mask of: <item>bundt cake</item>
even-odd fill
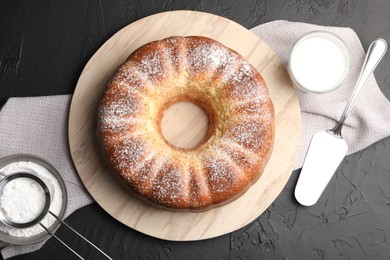
[[[274,109],[266,85],[258,71],[238,53],[211,39],[198,36],[172,37],[148,43],[134,51],[112,76],[107,86],[99,105],[97,129],[103,152],[111,168],[134,193],[157,205],[174,210],[202,210],[229,202],[239,197],[259,178],[271,154],[274,140]],[[200,144],[190,150],[177,147],[164,139],[161,128],[162,117],[165,110],[173,104],[180,101],[192,102],[205,110],[209,117],[209,128],[206,136]]]

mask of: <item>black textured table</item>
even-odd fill
[[[69,224],[100,247],[115,259],[390,259],[390,138],[386,138],[362,151],[346,157],[318,203],[311,207],[302,207],[294,200],[293,193],[299,171],[293,172],[289,181],[281,194],[269,208],[253,222],[240,230],[217,238],[191,242],[177,242],[165,241],[144,235],[125,226],[113,219],[96,204],[80,209],[65,220]],[[130,23],[145,16],[163,11],[184,9],[204,11],[220,15],[233,20],[248,28],[270,21],[281,19],[319,24],[350,27],[356,31],[365,49],[373,39],[381,37],[390,42],[390,0],[285,0],[248,0],[244,1],[228,0],[197,0],[91,1],[80,0],[66,1],[11,1],[0,1],[0,106],[4,104],[8,97],[49,95],[73,93],[78,78],[85,64],[97,49],[118,30]],[[39,251],[12,258],[16,259],[75,259],[73,255],[54,239],[50,239]],[[61,227],[56,233],[87,259],[104,259],[84,242]],[[386,97],[390,99],[390,56],[387,54],[375,73],[379,86]]]

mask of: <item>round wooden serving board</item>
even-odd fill
[[[71,155],[82,181],[96,202],[113,217],[128,226],[148,235],[169,240],[198,240],[214,237],[234,231],[253,221],[271,204],[281,191],[289,178],[296,161],[300,139],[300,112],[298,100],[287,73],[279,58],[262,40],[240,25],[225,18],[206,13],[190,11],[171,11],[150,16],[128,25],[113,36],[97,51],[84,68],[76,87],[71,104],[69,122],[69,139]],[[175,35],[185,36],[199,35],[212,38],[243,55],[263,76],[268,87],[274,104],[276,117],[276,134],[274,148],[271,158],[259,180],[242,196],[229,204],[200,213],[186,212],[172,212],[153,207],[130,195],[126,188],[112,174],[106,165],[99,148],[96,136],[96,120],[97,106],[110,76],[119,65],[137,48],[149,42]]]

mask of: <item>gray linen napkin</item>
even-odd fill
[[[47,160],[57,168],[63,175],[69,190],[69,204],[67,215],[80,208],[92,201],[81,183],[73,166],[68,149],[67,130],[67,123],[70,95],[28,98],[11,98],[0,112],[0,156],[23,152],[35,154]],[[298,160],[295,169],[300,168],[306,154],[307,148],[313,134],[317,131],[332,128],[340,116],[350,96],[361,67],[364,57],[364,51],[356,34],[349,28],[326,27],[301,23],[282,21],[276,21],[257,26],[251,30],[262,39],[274,50],[285,64],[292,46],[298,38],[307,32],[315,30],[328,30],[340,36],[347,44],[351,57],[351,71],[344,85],[335,92],[327,94],[310,94],[297,91],[302,113],[302,141]],[[347,120],[343,130],[343,134],[350,148],[348,154],[356,152],[389,135],[390,123],[390,113],[383,113],[390,110],[390,104],[378,88],[375,79],[371,77],[358,98]],[[35,245],[23,246],[8,246],[1,250],[4,258],[37,250],[45,243],[43,242]]]

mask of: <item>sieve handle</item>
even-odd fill
[[[111,260],[113,259],[110,257],[99,248],[83,236],[67,224],[60,219],[60,218],[50,211],[48,212],[62,224],[64,225],[73,232],[85,241],[87,242],[102,254],[107,258]]]
[[[47,232],[57,240],[61,243],[68,249],[73,253],[80,259],[84,260],[84,258],[82,257],[70,247],[64,242],[60,239],[53,233],[47,228],[42,224],[40,223],[38,224]]]

